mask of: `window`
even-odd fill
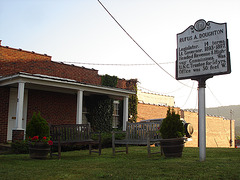
[[[119,122],[119,101],[114,101],[113,104],[114,107],[113,112],[113,120],[112,127],[114,128],[118,128]]]

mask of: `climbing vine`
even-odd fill
[[[87,97],[87,102],[86,104],[89,110],[89,114],[88,112],[87,117],[88,120],[91,124],[92,129],[95,131],[106,132],[110,132],[112,128],[112,124],[113,118],[112,116],[113,112],[113,103],[112,99],[111,99],[106,96],[94,95],[95,96],[91,96]]]
[[[95,96],[91,96],[87,97],[86,101],[87,109],[89,110],[89,114],[87,114],[87,118],[90,123],[91,123],[91,127],[96,131],[106,132],[110,132],[112,130],[113,114],[113,100],[111,99],[107,96],[93,95]],[[102,76],[102,85],[110,87],[116,87],[117,85],[118,79],[116,76],[112,76],[105,74],[107,75]]]
[[[137,120],[137,111],[138,99],[137,94],[133,94],[135,95],[130,95],[129,98],[129,105],[128,109],[129,113],[129,121],[132,122],[136,122]],[[134,85],[134,89],[137,93],[137,87],[138,86]]]
[[[107,96],[93,95],[95,96],[92,96],[86,97],[86,105],[89,112],[87,116],[88,121],[91,123],[91,127],[96,131],[106,132],[110,132],[112,130],[113,114],[113,99],[111,99]],[[134,122],[136,122],[137,118],[137,108],[138,100],[137,95],[130,95],[129,98],[129,105],[128,109],[129,115],[129,121]],[[102,85],[110,87],[116,87],[118,82],[118,77],[116,76],[112,76],[105,74],[107,75],[102,76]],[[120,101],[119,108],[119,128],[122,127],[122,121],[123,105],[122,101]],[[137,88],[135,83],[134,88],[134,89],[137,93]]]
[[[106,74],[101,78],[102,80],[102,85],[112,87],[116,87],[117,86],[118,78],[117,76],[111,76],[107,74]]]

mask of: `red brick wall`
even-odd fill
[[[206,116],[206,147],[234,147],[235,145],[234,141],[235,137],[235,121],[232,121],[232,127],[230,128],[230,120],[227,120],[222,117],[208,116]],[[198,113],[194,112],[186,111],[184,111],[184,117],[185,121],[192,124],[194,128],[194,132],[192,136],[192,141],[187,142],[185,146],[190,147],[198,147]],[[232,137],[233,143],[232,141],[232,146],[230,146],[230,136],[231,138],[230,132],[232,133]]]
[[[52,92],[44,91],[33,90],[29,90],[28,93],[28,112],[27,119],[28,121],[32,118],[33,112],[40,112],[42,117],[46,119],[50,124],[75,124],[76,122],[76,116],[77,100],[77,96],[73,94],[68,94]]]
[[[119,79],[117,84],[117,88],[120,88],[130,90],[134,90],[135,92],[137,81],[137,79],[133,79],[127,80],[123,79]]]
[[[184,145],[187,147],[198,147],[198,114],[193,112],[187,111],[183,111],[183,115],[184,113],[183,117],[184,119],[187,123],[191,123],[194,129],[194,131],[191,139],[193,140],[188,142]]]
[[[168,107],[166,106],[160,106],[148,104],[138,103],[138,113],[137,117],[138,115],[137,122],[138,122],[142,120],[150,119],[165,118],[167,113]],[[174,108],[175,110],[175,112],[180,113],[180,108]]]
[[[42,60],[46,60],[50,61],[51,60],[51,56],[44,55],[31,52],[22,50],[20,49],[16,49],[8,47],[2,46],[0,44],[0,61],[4,60],[5,61],[23,61]]]
[[[206,134],[208,138],[207,137],[206,146],[209,147],[235,147],[234,144],[235,144],[234,139],[235,141],[235,124],[234,126],[235,121],[232,121],[232,146],[230,146],[230,120],[224,119],[223,117],[207,116],[206,119]]]
[[[0,142],[6,142],[7,140],[7,136],[8,120],[8,116],[9,100],[9,92],[10,92],[9,88],[5,87],[0,87]]]

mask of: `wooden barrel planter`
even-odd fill
[[[35,159],[46,159],[48,155],[48,154],[50,151],[50,145],[45,143],[39,142],[34,143],[36,144],[30,144],[29,147],[29,152],[30,158]]]
[[[174,138],[172,139],[162,139],[160,142],[163,152],[166,158],[167,157],[181,157],[182,155],[182,153],[184,145],[184,138]]]

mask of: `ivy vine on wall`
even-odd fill
[[[112,130],[112,126],[113,116],[112,118],[113,110],[113,101],[109,98],[106,96],[94,95],[87,97],[87,99],[86,104],[89,110],[89,114],[88,112],[87,117],[88,120],[91,124],[92,129],[95,131],[105,132],[109,132]]]
[[[135,95],[130,95],[129,98],[129,105],[128,109],[129,113],[129,121],[132,122],[136,122],[137,120],[137,111],[138,99],[137,94],[133,94]],[[135,83],[134,88],[135,92],[137,92],[137,87]]]
[[[118,78],[117,76],[111,76],[107,74],[106,73],[103,77],[102,75],[101,81],[102,79],[102,85],[105,86],[112,87],[116,87],[117,86]]]
[[[94,95],[86,97],[86,105],[89,112],[87,115],[87,118],[91,125],[94,131],[109,132],[112,130],[113,114],[113,99],[111,99],[107,96],[99,95]],[[129,98],[129,120],[132,122],[136,122],[137,116],[137,106],[138,102],[137,95],[130,95]],[[107,75],[102,76],[102,83],[100,83],[104,86],[112,87],[116,87],[118,82],[118,77],[116,76],[112,76],[105,74]],[[120,116],[119,117],[119,128],[122,127],[122,118],[123,104],[121,100],[120,103],[119,108],[120,106],[119,112]],[[135,83],[134,87],[136,88],[133,90],[137,91],[137,88]]]
[[[90,123],[91,123],[91,127],[96,131],[106,132],[110,132],[112,130],[113,114],[113,100],[108,97],[108,96],[99,95],[95,95],[93,96],[87,97],[86,101],[87,109],[89,110],[89,114],[87,114],[87,118]],[[105,74],[107,75],[102,76],[102,83],[100,83],[104,86],[112,87],[116,87],[117,85],[118,79],[116,76],[112,76]]]

